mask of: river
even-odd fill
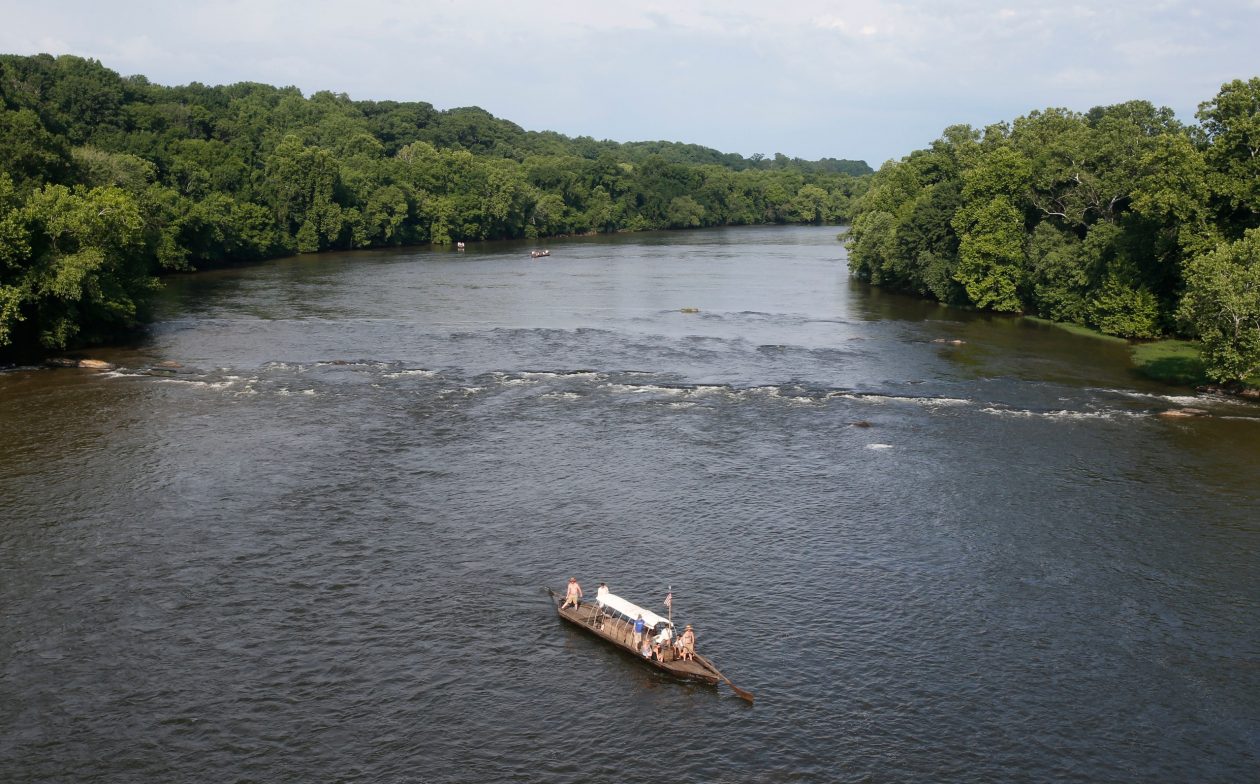
[[[521,243],[316,255],[168,280],[153,327],[139,344],[95,353],[118,370],[19,369],[0,374],[0,779],[9,782],[456,782],[927,782],[1246,782],[1260,770],[1260,406],[1147,383],[1131,371],[1125,346],[1021,319],[971,313],[869,289],[850,280],[834,227],[761,227],[559,240],[537,261]],[[658,611],[672,589],[675,617],[695,625],[700,649],[757,701],[750,707],[726,689],[676,683],[559,621],[542,591],[573,575]],[[1172,419],[1158,414],[1189,405],[1210,415]]]

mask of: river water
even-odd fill
[[[1255,782],[1260,756],[1260,407],[1145,383],[1130,370],[1125,346],[1014,318],[974,314],[870,290],[850,280],[834,229],[797,226],[618,236],[553,242],[551,258],[531,261],[523,244],[320,255],[170,280],[153,330],[140,345],[100,352],[118,371],[22,369],[0,374],[0,778],[6,782],[633,781],[810,782],[988,781]],[[542,592],[575,574],[592,595],[598,581],[656,611],[672,587],[675,617],[695,625],[700,646],[734,683],[757,694],[751,707],[723,688],[678,684],[559,621]],[[1211,415],[1172,419],[1158,414],[1190,404]]]

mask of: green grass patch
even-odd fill
[[[1126,339],[1106,334],[1082,325],[1054,321],[1036,316],[1023,317],[1035,323],[1055,327],[1079,336],[1095,338],[1110,342],[1127,343]]]
[[[1201,357],[1199,344],[1191,341],[1169,339],[1133,345],[1132,355],[1136,371],[1149,378],[1166,383],[1183,386],[1197,386],[1210,383],[1206,375]]]

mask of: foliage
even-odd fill
[[[1247,81],[1235,80],[1223,86],[1215,98],[1200,105],[1197,115],[1208,141],[1205,156],[1210,167],[1210,179],[1218,207],[1232,223],[1248,228],[1260,227],[1260,76]]]
[[[36,191],[19,206],[10,180],[0,179],[0,275],[0,341],[53,349],[63,348],[76,339],[100,340],[135,323],[142,314],[145,300],[157,281],[148,274],[147,260],[143,254],[145,225],[137,203],[125,192],[115,186],[92,188],[47,185]]]
[[[1186,267],[1186,291],[1178,314],[1188,322],[1203,343],[1203,355],[1209,377],[1219,381],[1239,381],[1260,370],[1260,229],[1251,229],[1238,241],[1220,244],[1213,252],[1194,258]]]
[[[980,130],[965,126],[951,126],[931,146],[884,165],[852,206],[852,229],[847,238],[852,273],[859,279],[957,304],[1072,322],[1114,336],[1149,339],[1182,329],[1204,337],[1204,362],[1213,377],[1237,379],[1249,372],[1251,332],[1246,328],[1250,278],[1247,244],[1221,246],[1260,226],[1260,78],[1224,84],[1216,98],[1199,106],[1200,127],[1184,127],[1169,110],[1139,100],[1079,112],[1053,107]],[[1238,326],[1217,322],[1227,303],[1235,310]]]
[[[159,86],[140,76],[122,77],[93,60],[73,56],[0,57],[0,207],[0,358],[102,338],[142,317],[153,275],[162,270],[197,268],[299,252],[596,232],[784,222],[828,223],[846,221],[871,169],[861,161],[732,155],[697,145],[663,141],[622,143],[525,130],[474,106],[440,111],[423,102],[359,101],[327,91],[305,97],[295,88],[256,84]]]

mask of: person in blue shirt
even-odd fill
[[[646,628],[646,623],[643,618],[642,614],[639,614],[637,619],[634,624],[634,642],[636,649],[641,646]]]

